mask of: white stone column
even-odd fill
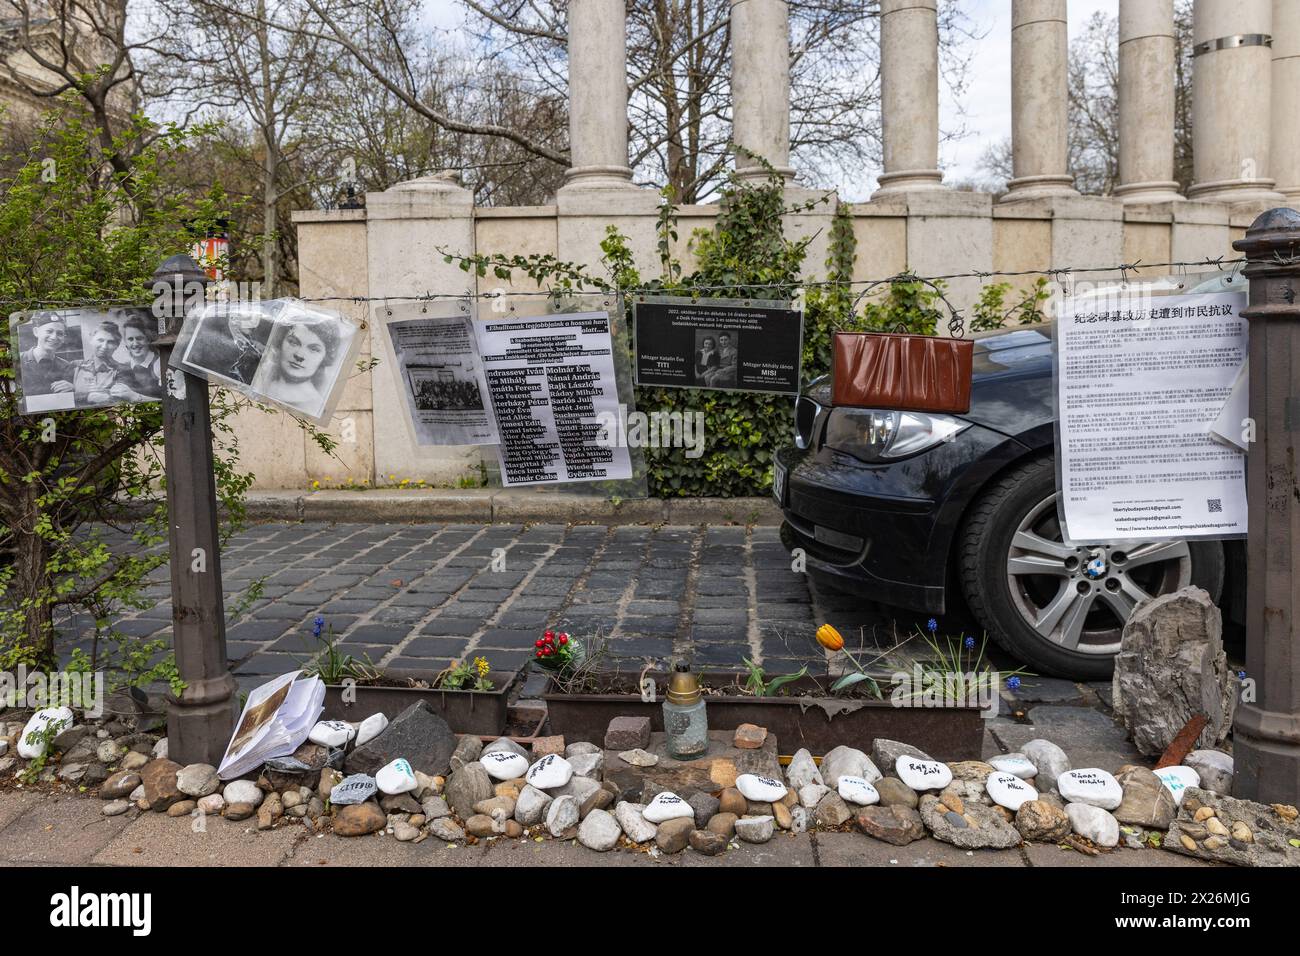
[[[942,173],[938,168],[939,106],[938,75],[938,36],[936,0],[880,0],[882,116],[884,167],[875,196],[883,196],[900,192],[941,187]]]
[[[731,35],[732,51],[731,80],[734,144],[767,161],[787,180],[795,176],[790,164],[789,107],[790,93],[788,8],[785,0],[731,0]],[[767,173],[747,156],[739,153],[736,159],[737,172],[744,179],[763,179]]]
[[[1158,203],[1181,199],[1174,176],[1175,88],[1176,47],[1173,0],[1121,0],[1119,8],[1119,184],[1113,193],[1125,203]]]
[[[1067,141],[1068,119],[1068,25],[1066,0],[1012,0],[1012,114],[1013,177],[1001,202],[1009,202],[1055,196],[1074,196],[1073,178],[1068,171]]]
[[[1277,202],[1281,197],[1270,174],[1270,148],[1272,55],[1268,45],[1271,40],[1272,0],[1196,0],[1194,11],[1193,111],[1194,183],[1188,190],[1189,199],[1229,202]]]
[[[1272,11],[1271,135],[1270,146],[1270,171],[1276,182],[1276,187],[1290,206],[1300,203],[1300,4],[1292,0],[1274,0]]]
[[[628,141],[625,10],[623,0],[568,0],[568,65],[571,167],[566,174],[566,189],[605,188],[630,185],[632,173],[628,165]]]

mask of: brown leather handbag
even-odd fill
[[[966,413],[970,409],[973,342],[966,339],[899,333],[837,333],[833,337],[832,372],[832,401],[833,405],[943,413]]]

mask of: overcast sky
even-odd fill
[[[959,0],[959,4],[983,38],[973,45],[968,88],[958,105],[941,83],[941,128],[946,132],[964,128],[967,134],[959,139],[946,141],[942,146],[940,160],[948,178],[956,180],[979,177],[979,159],[987,146],[1009,137],[1011,130],[1010,47],[1011,0]],[[461,23],[464,9],[456,0],[425,0],[427,21],[435,28],[455,31]],[[1095,11],[1117,14],[1118,0],[1069,0],[1070,36],[1074,38]],[[845,184],[847,193],[858,194],[866,184]]]

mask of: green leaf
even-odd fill
[[[839,691],[865,680],[871,680],[868,674],[861,673],[851,673],[842,676],[832,684],[831,691]]]

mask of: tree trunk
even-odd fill
[[[16,524],[14,537],[15,553],[15,574],[10,586],[15,598],[14,605],[24,608],[24,630],[19,645],[33,655],[35,664],[52,666],[55,662],[54,645],[52,578],[48,570],[51,549],[48,541],[33,529],[35,518],[41,513],[36,501],[36,490],[28,491],[24,512],[27,519]]]

